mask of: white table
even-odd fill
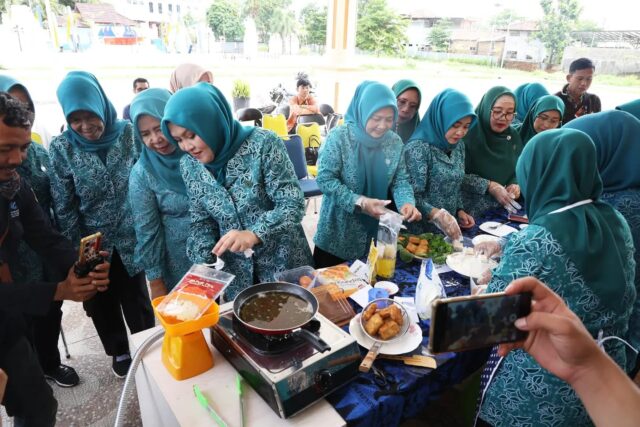
[[[187,426],[191,427],[216,425],[206,410],[200,406],[193,393],[193,385],[197,384],[215,410],[230,427],[240,426],[240,412],[236,384],[236,370],[210,343],[209,330],[204,330],[204,336],[213,354],[214,367],[204,373],[192,378],[181,381],[175,380],[166,369],[161,360],[162,338],[149,347],[136,372],[135,379],[143,424],[147,426],[160,427]],[[281,419],[248,384],[244,382],[245,427],[260,426],[341,427],[346,425],[345,421],[327,401],[323,399],[290,419]],[[131,336],[131,350],[136,351],[148,337],[160,330],[161,325]]]

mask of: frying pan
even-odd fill
[[[375,342],[359,366],[359,371],[364,372],[368,372],[384,344],[393,342],[403,337],[409,329],[410,322],[409,316],[404,306],[391,299],[386,298],[382,298],[371,301],[364,309],[363,313],[375,302],[379,307],[382,306],[387,307],[391,305],[396,305],[401,310],[403,318],[403,322],[399,333],[390,339],[384,341],[377,336],[373,336],[368,333],[365,327],[366,322],[361,314],[360,318],[360,326],[365,335]]]
[[[271,282],[253,285],[240,292],[233,301],[233,311],[237,320],[241,322],[244,327],[253,332],[274,337],[286,338],[294,334],[304,339],[314,346],[318,351],[323,352],[330,350],[330,346],[316,335],[306,329],[302,329],[317,313],[319,305],[316,296],[308,290],[300,286],[284,282]],[[297,323],[293,322],[289,325],[283,328],[275,328],[259,327],[251,324],[243,320],[240,316],[241,309],[246,302],[257,294],[276,291],[291,294],[301,298],[311,305],[311,312],[306,320]]]

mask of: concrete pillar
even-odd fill
[[[346,71],[353,68],[355,51],[356,37],[357,9],[357,0],[328,0],[327,35],[325,56],[327,60],[326,65],[327,69],[330,73],[333,81],[333,106],[336,111],[341,111],[341,106],[339,105],[340,93],[340,82],[339,75],[340,71]]]

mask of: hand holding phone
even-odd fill
[[[470,296],[441,299],[433,301],[432,315],[430,329],[429,350],[433,353],[454,352],[486,347],[501,343],[519,341],[526,339],[527,333],[517,328],[514,323],[519,318],[527,316],[531,310],[531,293],[525,292],[513,295],[502,293],[485,294]]]
[[[74,267],[74,271],[77,277],[81,278],[87,276],[90,272],[94,270],[96,266],[104,262],[104,257],[100,254],[102,235],[99,231],[96,233],[82,238],[80,244],[78,261],[76,263]]]

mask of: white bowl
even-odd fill
[[[380,281],[375,284],[374,288],[379,288],[386,289],[388,292],[390,296],[395,294],[399,291],[399,287],[394,283],[389,281]]]

